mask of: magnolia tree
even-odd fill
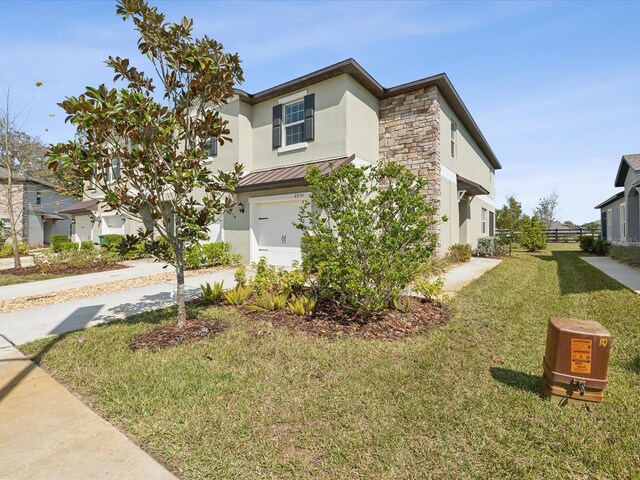
[[[144,241],[152,254],[175,265],[177,274],[178,325],[186,321],[184,290],[184,251],[207,236],[208,227],[224,212],[233,208],[232,194],[243,168],[237,163],[234,171],[212,173],[206,166],[209,141],[230,141],[227,122],[222,120],[217,110],[233,96],[235,84],[243,81],[238,55],[225,53],[221,44],[205,36],[199,39],[192,38],[192,19],[183,18],[179,24],[166,22],[163,14],[143,0],[123,0],[117,3],[117,13],[125,20],[132,20],[139,34],[138,49],[154,65],[155,78],[131,66],[128,59],[109,57],[106,63],[115,73],[114,81],[124,81],[122,89],[107,88],[104,84],[96,88],[87,87],[85,93],[59,103],[68,115],[67,120],[77,128],[76,140],[52,146],[50,150],[50,169],[66,167],[86,181],[93,182],[108,208],[144,224],[138,233],[138,241]]]

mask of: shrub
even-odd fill
[[[245,286],[247,282],[246,269],[245,265],[240,265],[235,271],[234,275],[234,279],[237,287]]]
[[[111,252],[103,251],[99,251],[95,249],[89,250],[78,250],[76,243],[71,243],[75,248],[72,250],[57,252],[50,251],[39,254],[33,255],[34,264],[42,270],[46,272],[51,267],[57,267],[64,266],[73,269],[82,269],[95,266],[104,267],[106,268],[115,265],[119,259],[117,255]]]
[[[13,243],[6,243],[0,247],[0,257],[13,257]],[[21,255],[27,254],[29,251],[29,246],[26,242],[22,242],[18,244],[18,253]]]
[[[245,286],[239,285],[234,288],[234,289],[227,291],[224,295],[225,300],[232,305],[238,306],[244,304],[250,297],[253,292],[253,288],[251,286],[243,285]]]
[[[11,233],[10,229],[6,228],[4,224],[0,223],[0,246],[2,246],[5,244]]]
[[[287,307],[290,313],[302,316],[307,315],[312,313],[315,308],[317,302],[316,298],[303,295],[291,297],[291,301],[287,302]]]
[[[241,260],[241,254],[232,254],[231,251],[232,247],[230,243],[226,242],[216,242],[202,245],[202,251],[206,265],[217,266],[230,266],[239,264]]]
[[[81,241],[80,248],[80,250],[95,250],[95,247],[92,241],[86,240],[85,241]]]
[[[523,220],[521,221],[519,241],[523,248],[524,248],[531,252],[542,250],[547,247],[547,240],[541,223],[537,215],[533,215],[533,217],[524,216]]]
[[[478,239],[478,243],[476,251],[476,256],[487,258],[496,257],[502,254],[504,250],[502,243],[495,237],[483,237]]]
[[[624,263],[630,265],[640,267],[640,245],[621,245],[617,244],[615,245],[611,245],[610,249],[610,253],[611,257]]]
[[[472,255],[472,250],[471,245],[467,244],[454,244],[449,247],[448,258],[453,263],[463,263],[467,262],[471,259]]]
[[[297,262],[293,262],[292,266],[292,270],[286,270],[282,268],[277,268],[272,265],[268,265],[266,260],[263,256],[256,265],[256,273],[250,282],[259,296],[264,293],[283,294],[288,297],[292,293],[297,294],[301,292],[307,280],[305,272],[299,268]]]
[[[581,236],[579,239],[579,245],[581,250],[585,252],[593,252],[594,245],[596,238],[592,236]]]
[[[254,310],[261,311],[272,311],[279,310],[285,307],[287,303],[287,295],[283,294],[275,294],[270,292],[266,292],[256,297],[256,305],[250,307]]]
[[[79,250],[79,247],[77,243],[68,241],[67,242],[63,242],[58,244],[58,252],[70,252]]]
[[[593,247],[593,253],[594,253],[598,255],[608,255],[610,251],[612,244],[608,241],[601,238],[597,238],[594,242]]]
[[[118,234],[106,234],[102,236],[102,240],[101,247],[105,249],[110,252],[120,254],[121,250],[121,245],[125,236]]]
[[[394,308],[404,313],[408,313],[411,309],[413,301],[411,296],[403,296],[401,297],[399,296],[394,298],[393,303]]]
[[[69,239],[67,235],[57,234],[53,234],[51,235],[50,236],[50,247],[54,252],[58,252],[61,250],[60,249],[59,245],[63,243],[68,243]]]
[[[414,289],[428,300],[432,301],[437,300],[443,297],[444,291],[444,287],[445,281],[443,277],[439,277],[433,281],[425,277],[420,277],[414,284]]]
[[[207,303],[213,303],[217,302],[222,298],[223,292],[223,288],[224,282],[222,281],[220,282],[214,282],[213,287],[207,282],[201,286],[201,293],[200,298],[202,302]]]
[[[435,222],[433,216],[436,211],[433,202],[423,194],[427,181],[394,162],[389,162],[370,167],[359,168],[352,163],[323,175],[318,168],[310,168],[305,176],[311,187],[311,201],[303,204],[297,226],[303,233],[301,242],[304,272],[313,276],[312,284],[320,298],[331,298],[353,310],[368,312],[386,309],[392,302],[393,298],[419,274],[421,268],[433,252],[435,241],[429,230]]]
[[[425,263],[422,267],[421,272],[422,276],[431,277],[440,275],[447,271],[451,266],[452,262],[449,256],[439,257],[433,254]]]

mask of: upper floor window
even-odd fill
[[[486,235],[487,231],[487,209],[483,208],[481,210],[481,233]]]
[[[457,128],[457,124],[453,121],[451,121],[451,128],[450,141],[451,157],[455,158],[456,154],[456,142]]]
[[[306,94],[306,91],[280,100],[278,104],[273,106],[272,141],[272,148],[276,149],[280,152],[291,151],[306,147],[306,142],[314,140],[315,134],[315,94]]]
[[[284,126],[285,144],[286,146],[304,142],[305,140],[304,109],[304,99],[301,100],[284,106]]]
[[[41,197],[41,193],[42,192],[38,191],[36,193],[36,205],[41,205],[42,198]]]

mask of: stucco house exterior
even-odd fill
[[[62,209],[77,202],[75,198],[57,192],[54,185],[44,180],[26,176],[14,175],[12,181],[13,185],[11,194],[13,199],[14,210],[17,214],[19,224],[18,235],[19,241],[23,241],[31,245],[49,244],[50,234],[64,234],[69,235],[71,231],[71,217],[59,213]],[[7,202],[9,195],[7,184],[7,171],[5,167],[0,167],[0,221],[5,227],[10,228],[10,219]]]
[[[595,207],[601,211],[601,230],[603,239],[616,243],[640,243],[640,154],[630,154],[622,156],[614,183],[614,187],[619,187],[623,189]]]
[[[209,153],[211,170],[232,170],[235,162],[243,163],[245,173],[236,191],[238,206],[210,227],[211,241],[228,241],[247,262],[254,262],[263,256],[273,265],[290,265],[293,260],[300,260],[300,233],[293,225],[302,202],[309,197],[309,189],[304,179],[308,165],[315,165],[324,171],[350,163],[365,165],[393,159],[430,181],[425,194],[438,201],[438,217],[449,218],[435,227],[439,250],[444,252],[454,243],[468,243],[475,247],[479,237],[494,235],[495,203],[495,171],[502,166],[445,73],[390,88],[383,87],[352,58],[317,71],[254,94],[237,89],[232,100],[221,108],[221,114],[228,122],[233,142],[220,146],[214,142]],[[88,239],[96,241],[104,233],[135,233],[139,225],[122,219],[119,215],[90,200],[95,192],[87,191],[85,202],[65,211],[75,216],[74,236],[77,241]]]

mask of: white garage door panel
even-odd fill
[[[297,220],[301,202],[296,200],[289,202],[261,203],[256,205],[258,209],[257,231],[258,257],[265,257],[269,264],[280,266],[290,266],[293,261],[301,261],[300,243],[302,234],[293,224]]]

